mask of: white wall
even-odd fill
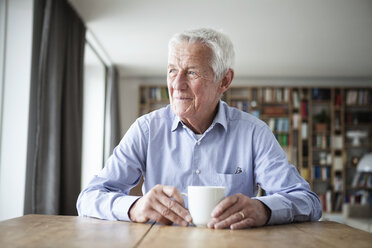
[[[123,136],[125,133],[138,116],[139,88],[140,85],[166,85],[166,76],[162,77],[121,77],[119,87],[121,126],[121,132]],[[372,78],[265,78],[261,77],[255,78],[248,77],[246,78],[235,78],[233,81],[231,86],[242,86],[246,85],[265,86],[263,85],[272,86],[330,86],[372,86]]]
[[[28,117],[29,111],[29,93],[30,87],[31,65],[32,34],[33,12],[33,0],[1,0],[1,5],[2,11],[5,2],[7,15],[6,20],[6,30],[4,43],[5,47],[5,56],[3,68],[4,76],[0,79],[3,86],[3,105],[2,117],[0,144],[0,220],[11,218],[23,215],[27,148]]]
[[[0,0],[0,141],[1,139],[1,135],[2,127],[1,129],[2,123],[2,113],[3,107],[2,109],[3,103],[3,80],[4,70],[5,50],[5,44],[6,24],[6,16],[7,12],[6,4],[6,0]],[[1,142],[0,144],[0,152],[1,150]]]

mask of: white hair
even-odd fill
[[[206,28],[201,28],[199,29],[189,30],[184,32],[175,34],[169,41],[168,46],[169,53],[177,44],[185,42],[192,43],[200,43],[205,45],[211,49],[212,53],[212,60],[210,65],[213,70],[214,74],[214,79],[216,83],[221,80],[228,70],[232,69],[234,61],[235,54],[234,50],[233,45],[229,37],[222,33],[212,29]]]

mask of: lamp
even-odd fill
[[[372,153],[367,153],[369,154],[364,155],[360,161],[359,162],[357,166],[357,172],[372,172]]]

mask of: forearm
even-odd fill
[[[129,221],[128,211],[131,206],[138,198],[137,196],[128,196],[129,187],[107,179],[99,176],[95,176],[84,190],[80,194],[77,201],[77,208],[79,216],[86,216],[110,220],[122,220]]]
[[[136,196],[132,196],[121,193],[113,192],[105,192],[97,189],[95,190],[87,190],[80,193],[77,203],[77,208],[79,216],[86,216],[93,217],[101,219],[114,220],[119,220],[130,221],[128,214],[129,209],[134,202],[140,197]]]
[[[307,221],[315,221],[320,218],[322,213],[320,203],[318,197],[314,193],[307,191],[295,191],[288,193],[277,193],[272,195],[260,197],[256,198],[265,204],[271,211],[271,216],[267,224],[282,224],[294,222]]]

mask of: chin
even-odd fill
[[[173,106],[172,109],[174,113],[175,114],[181,118],[186,118],[189,112],[189,108],[186,108],[182,106],[183,107],[177,106]]]

